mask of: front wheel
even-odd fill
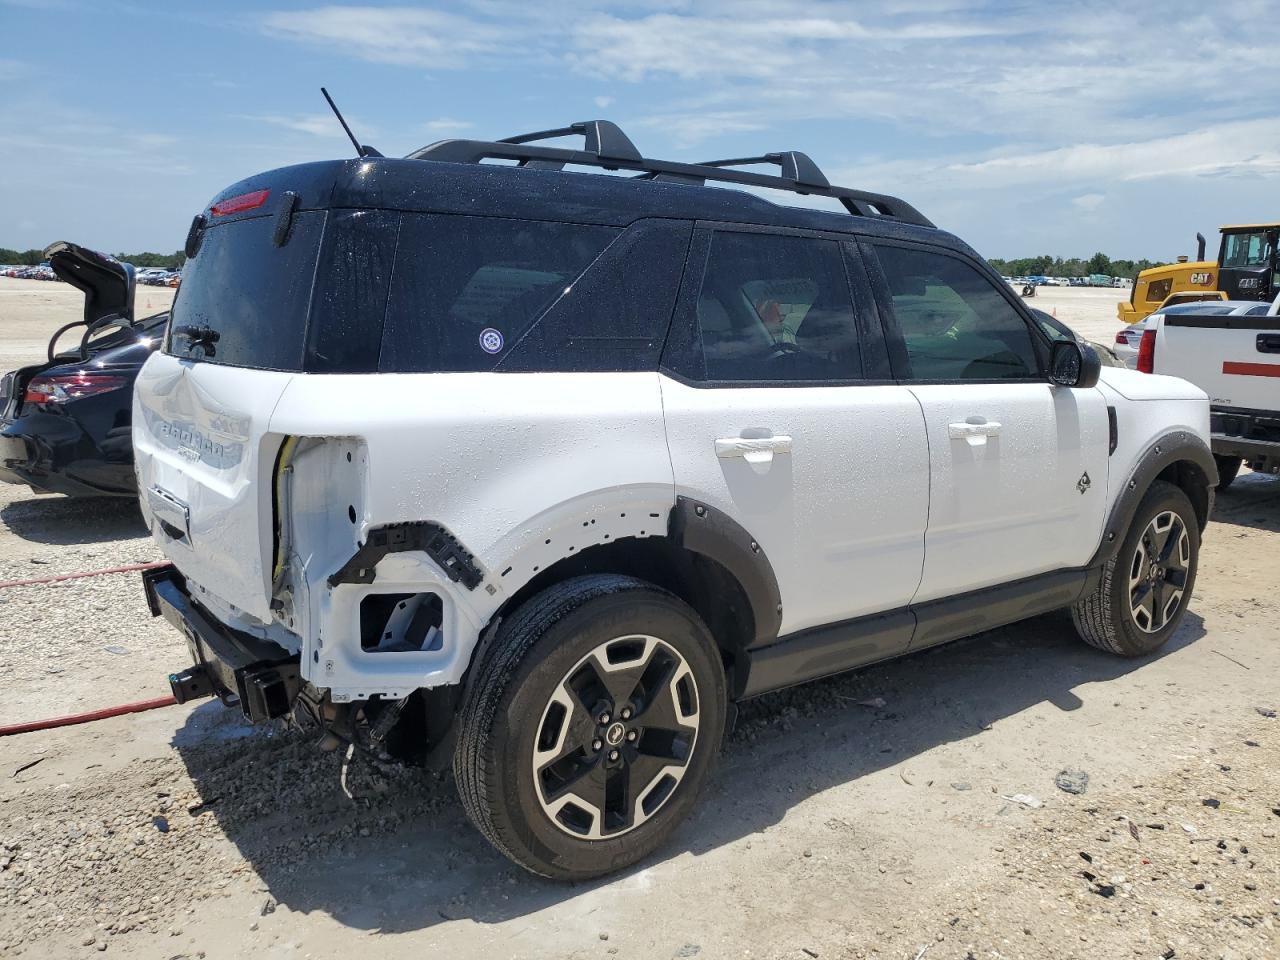
[[[1195,581],[1200,543],[1198,522],[1190,500],[1181,489],[1167,482],[1156,480],[1143,498],[1119,551],[1104,567],[1098,586],[1074,605],[1071,612],[1078,633],[1088,644],[1124,656],[1141,656],[1160,648],[1176,630],[1186,611]]]
[[[563,582],[530,599],[503,623],[482,660],[462,715],[454,768],[463,805],[472,821],[498,850],[532,872],[556,879],[585,879],[620,869],[646,856],[666,840],[693,806],[721,742],[725,712],[725,677],[715,643],[697,614],[678,598],[635,578],[596,574]]]

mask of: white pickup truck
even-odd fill
[[[1177,376],[1194,383],[1209,395],[1211,407],[1211,446],[1219,470],[1219,490],[1228,487],[1244,462],[1255,472],[1280,473],[1280,296],[1264,315],[1221,315],[1182,313],[1155,316],[1144,331],[1136,365],[1140,371]]]

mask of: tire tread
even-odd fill
[[[658,590],[651,584],[633,577],[609,574],[595,574],[568,580],[532,597],[498,627],[497,635],[476,666],[477,674],[458,721],[460,727],[453,767],[458,791],[465,812],[487,841],[506,856],[537,875],[553,878],[557,876],[521,854],[519,845],[505,838],[492,817],[491,794],[500,788],[491,765],[495,754],[491,738],[494,716],[507,687],[526,654],[548,628],[588,601],[603,596],[633,589]]]
[[[1127,657],[1139,656],[1151,651],[1125,645],[1124,639],[1129,630],[1128,623],[1117,622],[1112,607],[1117,578],[1125,575],[1119,564],[1128,554],[1128,537],[1136,525],[1148,523],[1153,503],[1171,498],[1181,501],[1184,522],[1189,518],[1194,524],[1195,514],[1191,502],[1183,490],[1175,484],[1162,480],[1155,480],[1145,494],[1134,515],[1133,524],[1125,534],[1125,538],[1116,554],[1104,566],[1097,586],[1074,603],[1071,608],[1073,622],[1079,636],[1089,645],[1115,655]]]

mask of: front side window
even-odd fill
[[[1039,365],[1028,325],[990,280],[963,260],[934,251],[879,245],[875,248],[890,288],[895,316],[905,342],[913,380],[985,380],[1026,379],[1039,377]]]
[[[834,241],[754,233],[718,232],[713,236],[697,304],[695,317],[708,381],[843,381],[862,377],[860,347],[848,280],[838,245]]]

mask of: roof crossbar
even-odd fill
[[[909,204],[896,197],[831,185],[820,169],[806,154],[793,150],[752,157],[711,161],[699,164],[644,158],[620,128],[608,121],[599,120],[575,123],[563,128],[522,134],[496,141],[452,139],[431,144],[409,154],[407,158],[462,163],[478,163],[488,160],[507,160],[526,167],[558,170],[567,165],[592,166],[610,170],[632,170],[641,173],[639,178],[701,185],[710,181],[781,190],[804,195],[828,196],[839,200],[849,213],[933,227],[932,223]],[[583,149],[541,146],[537,142],[576,134],[584,137]],[[781,169],[778,176],[733,168],[757,164],[775,164]]]
[[[567,127],[518,135],[500,139],[500,143],[521,144],[573,135],[582,135],[584,139],[584,150],[603,158],[638,161],[643,158],[632,142],[618,126],[610,121],[598,120],[571,124]]]
[[[816,164],[807,154],[797,151],[788,151],[767,154],[757,157],[704,161],[698,165],[721,168],[759,164],[777,164],[781,169],[781,177],[801,185],[823,187],[830,187],[829,181]]]

